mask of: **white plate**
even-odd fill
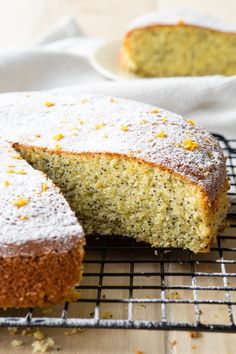
[[[114,80],[139,79],[141,78],[138,76],[133,74],[127,73],[120,68],[119,63],[119,58],[122,41],[120,40],[113,40],[103,44],[95,50],[93,54],[90,59],[91,64],[95,70],[107,78]]]

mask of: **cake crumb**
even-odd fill
[[[193,350],[197,349],[197,346],[195,345],[191,345],[191,347]]]
[[[147,307],[143,304],[142,304],[137,305],[141,308],[145,308]]]
[[[44,353],[48,351],[50,349],[54,349],[55,347],[55,342],[52,338],[48,337],[47,339],[43,340],[37,340],[32,343],[33,351],[33,353]]]
[[[171,347],[173,347],[177,345],[177,342],[174,338],[174,340],[170,342]]]
[[[41,136],[41,134],[36,134],[34,135],[36,138],[40,138]]]
[[[201,333],[196,331],[190,331],[192,332],[188,332],[189,336],[193,339],[195,339],[201,337]]]
[[[9,335],[11,336],[15,336],[18,332],[18,328],[16,327],[8,327],[7,330]]]
[[[22,345],[23,343],[23,341],[18,339],[19,340],[12,340],[11,344],[13,347],[17,347]]]
[[[41,340],[45,338],[45,334],[39,329],[38,329],[34,332],[33,333],[33,337],[38,340]]]
[[[107,311],[103,311],[102,313],[101,311],[101,318],[104,319],[109,319],[113,318],[113,316],[111,312]]]
[[[21,336],[24,336],[22,337],[27,336],[32,336],[33,332],[32,329],[27,327],[28,328],[26,328],[21,331]]]
[[[167,297],[169,299],[174,299],[172,300],[179,299],[180,299],[180,294],[176,291],[174,291],[170,293]]]

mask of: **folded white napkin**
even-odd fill
[[[73,19],[69,19],[41,40],[33,47],[26,49],[8,51],[0,55],[0,92],[54,89],[65,90],[71,90],[81,93],[107,94],[129,98],[156,105],[194,119],[202,126],[213,132],[225,135],[230,138],[236,138],[236,76],[228,77],[221,76],[201,77],[175,78],[148,79],[113,82],[105,79],[90,66],[88,58],[95,49],[102,43],[102,39],[92,39],[84,37]]]

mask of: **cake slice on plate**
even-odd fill
[[[224,24],[210,16],[203,15],[185,10],[155,12],[142,16],[131,23],[124,38],[121,53],[121,65],[124,70],[146,77],[196,76],[221,74],[224,75],[236,75],[236,26],[232,26]]]

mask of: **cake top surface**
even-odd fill
[[[232,24],[227,24],[212,16],[196,12],[189,10],[185,10],[178,9],[174,10],[165,10],[148,13],[139,17],[132,21],[128,27],[128,31],[153,25],[176,25],[181,24],[192,25],[212,29],[217,31],[226,32],[236,32],[236,26]]]
[[[70,240],[70,236],[82,236],[82,229],[66,201],[54,184],[42,173],[34,169],[25,161],[21,157],[12,147],[12,145],[0,139],[0,157],[1,161],[0,168],[0,181],[1,197],[0,220],[0,241],[1,253],[6,245],[17,245],[31,241],[58,240],[65,242],[65,246]]]
[[[1,135],[8,141],[26,145],[50,149],[59,153],[63,151],[73,153],[108,153],[125,155],[129,158],[138,159],[170,170],[198,185],[204,190],[210,203],[214,201],[225,182],[226,175],[225,162],[222,150],[215,138],[204,130],[197,127],[191,118],[185,119],[178,115],[160,108],[133,101],[105,96],[88,95],[79,97],[75,92],[67,94],[49,91],[38,93],[13,93],[0,95],[0,115]],[[33,182],[29,188],[36,188]],[[31,171],[39,176],[38,172]],[[59,218],[64,212],[60,212]]]

